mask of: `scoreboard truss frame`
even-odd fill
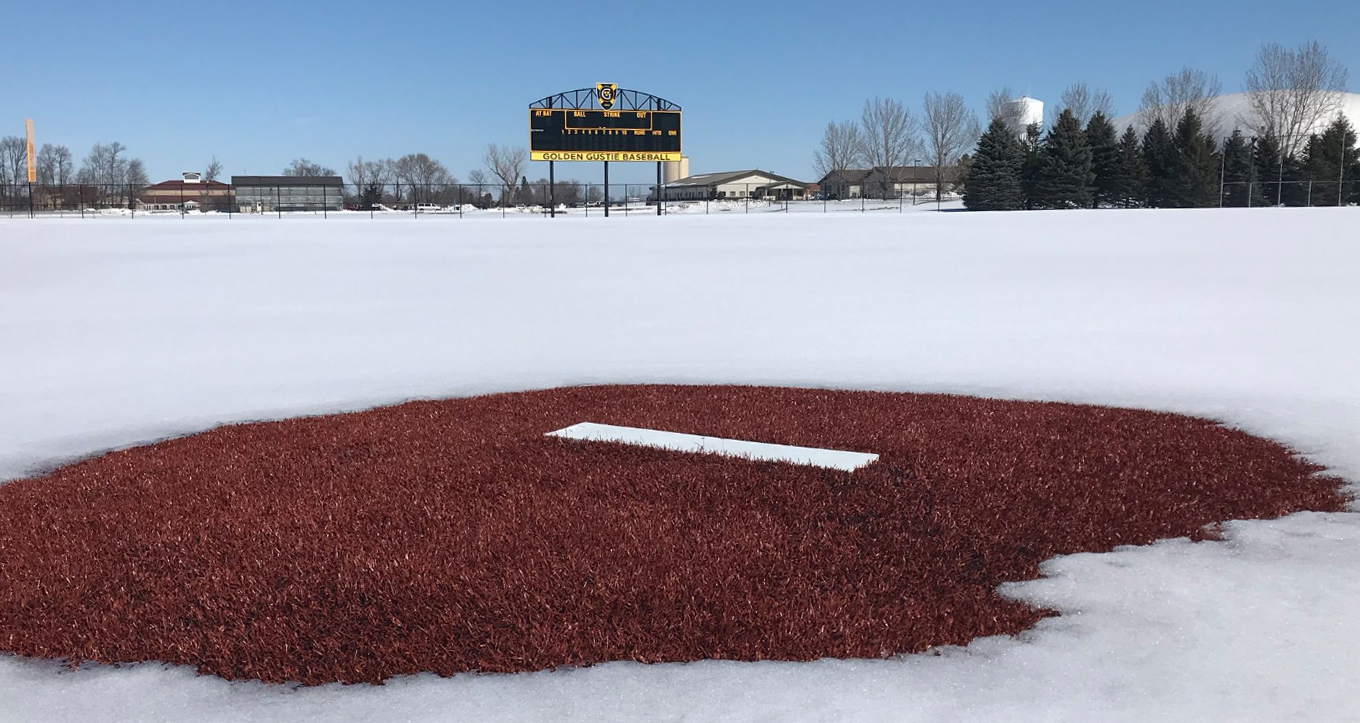
[[[682,157],[683,137],[682,109],[679,105],[655,95],[636,90],[620,88],[611,83],[601,83],[592,88],[582,88],[550,95],[529,104],[530,136],[530,161],[548,161],[550,197],[554,181],[554,164],[558,161],[576,162],[587,161],[603,162],[605,189],[604,216],[609,217],[609,162],[657,162],[656,204],[658,216],[662,214],[662,162],[680,161]],[[604,112],[606,117],[622,118],[616,114],[635,112],[676,114],[675,151],[597,150],[584,151],[570,150],[534,150],[534,122],[537,111],[563,112],[562,130],[567,130],[571,111]],[[578,128],[573,130],[608,132],[631,138],[639,137],[635,128]],[[650,116],[648,131],[655,132],[655,116]],[[550,201],[552,206],[549,213],[555,217],[555,201]]]
[[[661,97],[635,90],[618,88],[612,84],[600,84],[595,88],[584,88],[550,95],[529,105],[530,135],[529,149],[532,161],[566,161],[667,162],[680,160],[683,146],[683,120],[680,106]],[[585,128],[571,128],[572,112],[598,118],[601,114],[624,120],[626,113],[649,114],[647,131],[655,131],[656,113],[675,114],[674,129],[667,128],[675,137],[674,150],[620,149],[567,149],[562,147],[540,150],[535,150],[535,120],[546,113],[562,114],[560,132],[575,130],[584,133],[639,137],[638,129],[621,124],[622,128],[606,128],[602,125]],[[601,103],[601,89],[608,87],[607,103]]]

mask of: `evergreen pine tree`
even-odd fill
[[[1125,180],[1122,187],[1117,190],[1117,203],[1127,208],[1141,205],[1145,197],[1145,189],[1148,173],[1143,158],[1138,133],[1130,124],[1120,140],[1121,174]]]
[[[1360,205],[1360,158],[1346,173],[1343,183],[1344,188],[1349,189],[1346,195],[1349,204],[1355,204]]]
[[[1311,138],[1305,153],[1305,164],[1312,183],[1312,205],[1335,206],[1340,198],[1338,183],[1344,183],[1342,169],[1348,171],[1360,161],[1360,151],[1356,150],[1357,133],[1343,114],[1337,118],[1322,134]],[[1354,179],[1348,172],[1345,177]]]
[[[1024,192],[1025,204],[1026,209],[1044,208],[1038,199],[1038,184],[1040,161],[1040,151],[1042,147],[1042,134],[1040,124],[1034,123],[1027,126],[1025,134],[1021,141],[1022,150],[1024,155],[1022,165],[1022,187]]]
[[[1147,206],[1156,208],[1167,207],[1169,202],[1168,185],[1175,171],[1176,153],[1173,139],[1165,123],[1159,118],[1149,127],[1142,140],[1142,153],[1144,165],[1147,171],[1144,199]]]
[[[1046,139],[1039,156],[1037,188],[1037,203],[1048,208],[1086,208],[1092,206],[1094,174],[1092,170],[1092,154],[1079,121],[1070,109],[1065,109],[1060,116]]]
[[[972,158],[971,154],[966,154],[961,155],[955,165],[952,182],[949,189],[953,193],[961,196],[965,189],[966,180],[971,168]]]
[[[1118,138],[1114,127],[1102,112],[1096,112],[1088,122],[1085,132],[1086,142],[1092,153],[1092,168],[1095,178],[1094,182],[1093,207],[1104,205],[1117,205],[1123,189],[1127,182]]]
[[[361,210],[374,210],[381,204],[383,196],[383,188],[381,184],[375,183],[370,183],[363,188],[360,198],[360,206]]]
[[[1304,162],[1300,157],[1292,156],[1284,158],[1281,203],[1286,206],[1299,207],[1307,205],[1310,201],[1309,174]]]
[[[1216,151],[1216,143],[1204,130],[1198,115],[1192,109],[1186,111],[1178,124],[1174,138],[1175,158],[1171,174],[1165,186],[1167,203],[1171,206],[1185,208],[1218,206],[1220,160]]]
[[[1252,160],[1251,148],[1248,140],[1239,130],[1235,130],[1225,143],[1223,150],[1223,178],[1225,198],[1224,205],[1231,207],[1245,207],[1249,205],[1249,194],[1253,190],[1251,186],[1252,174],[1251,164]]]
[[[1021,176],[1025,153],[1019,141],[1004,120],[999,119],[992,122],[987,131],[982,135],[968,170],[964,191],[964,203],[969,210],[1016,210],[1024,208],[1025,200]]]
[[[1255,177],[1260,189],[1260,205],[1277,205],[1282,199],[1282,192],[1278,180],[1282,174],[1281,150],[1279,142],[1271,133],[1257,138],[1254,162]]]

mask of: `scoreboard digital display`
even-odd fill
[[[681,113],[677,110],[610,110],[567,108],[530,108],[530,158],[535,161],[599,161],[646,162],[677,161],[681,160]]]

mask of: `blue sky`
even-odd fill
[[[8,65],[28,70],[22,81],[13,75],[0,96],[0,124],[21,135],[25,116],[37,120],[38,141],[68,145],[79,159],[94,142],[119,140],[145,161],[153,182],[201,168],[216,154],[228,174],[275,174],[293,158],[306,157],[342,171],[346,160],[425,152],[443,161],[460,180],[479,164],[486,143],[526,144],[528,103],[549,94],[605,82],[654,93],[684,106],[685,148],[695,172],[757,167],[811,180],[812,153],[827,120],[856,117],[864,100],[875,95],[899,98],[918,110],[927,91],[958,91],[979,111],[990,91],[1005,84],[1051,103],[1070,82],[1083,80],[1112,92],[1119,113],[1134,111],[1146,84],[1186,65],[1217,74],[1226,92],[1240,91],[1243,75],[1262,43],[1318,40],[1360,80],[1360,3],[1350,0],[1212,2],[969,2],[965,3],[849,2],[372,2],[292,0],[215,2],[4,2],[7,17],[21,21],[7,39]],[[558,176],[598,180],[600,164],[560,164]],[[613,179],[646,181],[654,167],[611,168]],[[530,164],[530,179],[546,175],[546,164]]]

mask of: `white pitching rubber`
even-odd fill
[[[685,452],[722,455],[754,460],[765,460],[851,471],[861,468],[877,460],[879,455],[873,454],[754,442],[585,422],[551,432],[544,435],[583,441],[610,442]]]

